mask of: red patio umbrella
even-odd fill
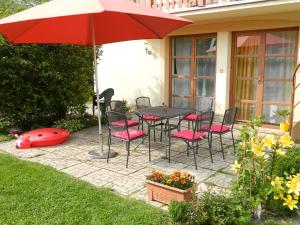
[[[15,14],[0,20],[0,33],[4,35],[10,43],[15,44],[75,44],[87,46],[93,46],[94,54],[95,77],[96,83],[96,91],[98,110],[99,136],[101,144],[101,155],[103,155],[103,147],[99,101],[99,94],[98,79],[96,57],[96,45],[130,40],[163,38],[167,33],[191,23],[191,21],[158,11],[151,8],[130,2],[126,0],[54,0]]]

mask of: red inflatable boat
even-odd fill
[[[19,136],[17,141],[16,144],[16,148],[21,149],[27,149],[32,147],[36,147],[49,146],[60,144],[66,140],[70,133],[69,131],[58,128],[43,128],[41,129],[37,129],[23,134]]]

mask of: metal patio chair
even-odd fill
[[[189,150],[192,149],[194,157],[194,161],[196,170],[197,170],[197,166],[196,153],[198,153],[198,143],[205,139],[208,139],[208,144],[210,155],[211,161],[213,164],[213,160],[211,148],[211,144],[209,132],[205,130],[203,131],[202,132],[201,127],[210,127],[212,123],[214,112],[212,111],[207,111],[205,112],[196,112],[196,118],[192,127],[192,129],[182,130],[179,131],[171,134],[171,137],[183,140],[187,145],[187,155],[189,155]],[[168,152],[169,158],[168,157],[170,163],[171,153],[170,148],[171,144],[170,140],[169,147],[169,154]],[[183,120],[182,118],[179,123]]]
[[[201,96],[201,100],[197,104],[195,112],[188,115],[185,115],[183,118],[183,120],[188,121],[188,129],[190,129],[190,123],[194,124],[197,118],[197,114],[196,111],[209,111],[213,110],[213,108],[214,100],[212,98],[202,97]]]
[[[124,110],[124,101],[116,100],[112,100],[109,107],[107,107],[107,111],[111,111],[115,112],[126,113]],[[127,117],[127,126],[130,127],[139,126],[140,124],[140,122],[135,120],[130,119],[129,120],[127,115]],[[125,125],[125,120],[117,120],[119,121],[114,121],[113,124],[114,126],[118,126],[123,127],[125,128],[126,124]]]
[[[222,123],[214,123],[210,126],[212,127],[201,127],[201,130],[204,131],[208,131],[210,135],[211,146],[212,144],[212,134],[219,135],[221,148],[222,154],[223,159],[225,159],[224,150],[223,146],[222,135],[226,134],[230,132],[233,144],[234,152],[235,154],[235,142],[233,133],[233,129],[237,113],[237,108],[235,107],[230,108],[226,109],[223,118]]]
[[[109,162],[110,146],[111,148],[112,139],[115,139],[126,143],[127,158],[126,163],[126,168],[128,168],[128,164],[130,153],[130,147],[131,141],[139,139],[142,139],[142,143],[146,136],[145,132],[140,130],[130,129],[128,125],[128,121],[126,115],[126,113],[122,112],[107,111],[108,125],[109,136],[108,137],[108,148],[107,163]],[[124,127],[120,126],[114,123],[118,121],[124,121],[125,125]],[[150,145],[149,148],[149,161],[151,160],[151,156]],[[136,147],[137,148],[140,144]]]
[[[139,117],[139,123],[141,123],[142,129],[143,131],[144,129],[144,121],[145,121],[151,125],[151,126],[156,124],[155,123],[159,121],[161,123],[162,123],[161,118],[157,116],[149,115],[144,115],[141,117]],[[136,106],[138,110],[146,108],[152,108],[150,98],[145,96],[141,96],[141,97],[136,98]],[[155,130],[156,129],[153,129],[154,135],[154,141],[156,141]],[[162,132],[161,130],[160,137],[160,141],[162,141]],[[138,128],[139,130],[139,127]]]
[[[104,102],[105,106],[104,109],[105,109],[109,106],[110,106],[111,101],[112,97],[114,94],[114,90],[113,88],[109,88],[105,90],[100,94],[99,95],[99,100],[103,98],[104,98]],[[93,114],[94,116],[95,109],[97,106],[97,97],[95,94],[93,97],[93,104],[92,108]],[[103,104],[102,102],[101,104]]]

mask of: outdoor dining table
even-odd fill
[[[179,108],[163,106],[155,106],[157,107],[152,107],[140,109],[136,110],[135,113],[141,118],[143,118],[143,116],[153,116],[162,118],[160,123],[153,124],[147,121],[148,120],[143,120],[147,123],[148,127],[148,135],[150,148],[151,148],[151,144],[150,140],[151,140],[150,134],[151,128],[156,129],[154,130],[162,131],[165,135],[166,139],[165,143],[166,151],[166,158],[168,153],[167,148],[167,146],[170,145],[170,141],[171,131],[177,129],[178,129],[178,124],[170,123],[170,119],[189,114],[193,112],[192,110],[184,108]]]

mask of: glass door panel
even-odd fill
[[[294,68],[296,64],[296,55],[297,31],[277,31],[275,32],[266,32],[266,43],[264,65],[264,73],[263,82],[262,115],[264,116],[267,123],[278,123],[280,122],[274,113],[279,109],[291,107],[292,93],[292,77]]]
[[[261,39],[259,35],[255,34],[249,35],[240,35],[236,36],[235,43],[235,77],[233,85],[234,89],[234,98],[235,106],[239,108],[237,116],[237,120],[249,120],[252,116],[256,115],[256,111],[257,109],[256,105],[257,101],[257,94],[259,90],[259,52]]]
[[[196,39],[196,64],[195,87],[195,108],[200,111],[205,110],[207,108],[202,108],[202,102],[208,102],[215,97],[215,88],[216,66],[216,58],[217,44],[217,40],[215,36],[208,36],[206,37],[200,37]]]
[[[171,73],[172,83],[172,90],[171,94],[172,98],[172,102],[171,102],[174,107],[180,107],[187,108],[191,107],[192,92],[191,89],[193,73],[192,66],[193,61],[192,60],[193,51],[192,48],[193,42],[192,37],[177,37],[172,39],[172,69]]]
[[[200,101],[204,103],[206,99],[210,99],[215,97],[215,87],[216,63],[217,39],[215,35],[208,35],[206,36],[174,37],[171,41],[172,45],[171,62],[171,102],[174,107],[183,107],[196,108],[200,105]]]

